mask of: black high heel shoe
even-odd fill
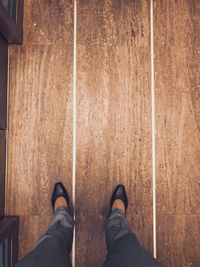
[[[54,209],[55,203],[58,197],[64,197],[66,201],[68,206],[69,206],[69,196],[66,189],[65,189],[64,185],[60,182],[59,182],[55,184],[52,195],[51,200],[52,206],[54,211]]]
[[[114,191],[111,198],[111,211],[112,209],[112,208],[114,201],[118,199],[122,200],[123,204],[124,202],[125,209],[125,213],[128,207],[128,198],[126,193],[125,186],[121,184],[120,184],[118,185],[117,186]]]

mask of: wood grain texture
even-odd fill
[[[24,20],[24,44],[48,44],[60,44],[65,45],[67,41],[67,43],[73,46],[73,0],[56,0],[52,1],[46,0],[41,1],[39,0],[28,0],[23,4],[25,5]]]
[[[158,255],[160,260],[162,260],[163,266],[169,267],[173,266],[183,267],[187,266],[198,267],[199,265],[199,253],[200,249],[199,238],[200,221],[198,215],[176,215],[162,214],[158,213],[157,218],[158,250]]]
[[[0,130],[0,217],[4,216],[5,212],[4,213],[5,197],[5,178],[6,160],[6,131],[4,130]]]
[[[73,6],[71,1],[25,1],[25,41],[24,45],[20,47],[14,46],[10,47],[10,88],[9,111],[9,135],[8,158],[7,213],[20,215],[20,256],[22,256],[32,249],[41,234],[46,230],[52,215],[52,208],[50,202],[50,198],[54,183],[60,180],[66,185],[71,195],[72,138],[72,64],[73,60],[72,31]],[[64,34],[59,37],[60,32]]]
[[[7,127],[7,80],[8,62],[8,45],[4,38],[0,35],[0,129],[6,129]]]
[[[69,48],[65,46],[25,46],[16,48],[10,52],[10,86],[9,123],[8,186],[7,211],[11,214],[19,214],[21,219],[20,230],[20,241],[21,255],[25,254],[33,245],[40,235],[46,228],[50,220],[51,214],[50,197],[52,188],[55,182],[62,179],[70,193],[71,185],[71,162],[72,150],[71,143],[72,135],[71,131],[72,117],[72,106],[71,99],[72,95],[71,86],[71,54]]]
[[[200,59],[200,6],[199,1],[189,1],[185,0],[177,1],[162,1],[156,0],[154,8],[155,18],[155,66],[156,94],[157,168],[157,196],[158,256],[161,261],[167,267],[188,266],[199,267],[200,257],[199,249],[200,229],[199,225],[200,217],[200,201],[199,197],[200,193],[200,112],[199,106],[200,102],[200,81],[199,77]]]
[[[77,62],[78,69],[77,80],[77,90],[78,94],[77,105],[77,158],[76,203],[76,266],[84,267],[101,266],[106,255],[104,231],[103,224],[108,214],[110,196],[117,183],[122,183],[126,185],[130,201],[128,216],[131,226],[147,249],[152,250],[152,220],[151,165],[151,119],[150,88],[149,25],[148,1],[79,1],[78,10],[78,39]]]

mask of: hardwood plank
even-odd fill
[[[156,96],[157,168],[157,194],[158,256],[165,266],[173,267],[182,266],[198,266],[200,261],[199,247],[200,231],[199,223],[200,219],[200,213],[199,209],[200,201],[199,197],[200,191],[200,153],[199,149],[200,143],[200,111],[199,107],[200,99],[199,74],[200,62],[199,54],[200,40],[200,7],[198,1],[189,1],[185,0],[177,1],[167,1],[156,0],[154,9],[155,17],[155,60]]]
[[[6,160],[6,131],[4,130],[0,130],[0,217],[4,216],[5,212],[4,213],[5,197],[5,178]]]
[[[159,213],[157,219],[158,217],[157,233],[158,231],[158,244],[157,242],[158,247],[159,257],[164,266],[176,266],[180,267],[185,266],[192,266],[196,267],[199,266],[199,253],[200,249],[199,238],[200,220],[200,216],[196,215],[165,215]],[[160,251],[163,250],[163,252]]]
[[[73,27],[73,1],[67,1],[63,0],[59,1],[29,1],[24,2],[24,45],[21,47],[12,46],[10,49],[10,86],[9,125],[8,186],[7,209],[9,214],[15,213],[20,215],[20,256],[25,255],[29,251],[46,228],[51,218],[50,194],[55,181],[63,180],[70,193],[71,189],[72,128],[72,81]],[[41,209],[43,213],[42,219],[40,217]],[[23,206],[24,202],[28,202],[27,206]]]
[[[78,1],[78,44],[87,45],[109,46],[118,45],[123,45],[131,47],[136,46],[149,46],[149,1],[144,0],[136,1],[137,0],[132,1],[128,0],[129,1],[115,1],[111,0],[107,1],[104,0],[99,3],[97,0],[85,0],[83,1]]]
[[[151,165],[151,115],[150,92],[149,21],[149,10],[148,1],[79,1],[78,10],[78,47],[77,56],[78,60],[77,87],[77,103],[78,107],[77,122],[77,153],[76,208],[76,266],[97,266],[101,266],[106,254],[103,224],[108,214],[110,196],[116,184],[120,182],[126,185],[130,200],[130,205],[128,216],[131,226],[148,250],[152,251],[152,220]]]
[[[47,1],[33,0],[26,0],[24,4],[25,8],[24,17],[24,44],[60,44],[64,45],[67,43],[73,45],[73,1],[71,0]]]
[[[8,45],[4,38],[0,35],[0,129],[6,129],[7,127],[7,79],[8,61]]]
[[[71,181],[72,135],[71,131],[72,119],[72,87],[71,82],[72,68],[71,64],[72,60],[72,50],[71,46],[58,46],[27,45],[20,47],[14,47],[10,52],[10,88],[9,111],[9,133],[8,168],[7,213],[12,214],[18,214],[20,218],[20,256],[24,255],[32,248],[39,237],[46,229],[50,221],[52,214],[52,210],[50,202],[50,198],[53,186],[56,181],[62,180],[68,188],[69,192],[71,191]]]

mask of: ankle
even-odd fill
[[[55,211],[58,207],[63,206],[67,208],[68,206],[68,204],[65,198],[63,197],[58,197],[55,202],[54,209]]]
[[[112,209],[112,210],[116,209],[120,209],[125,215],[125,206],[122,200],[118,199],[117,199],[113,202]]]

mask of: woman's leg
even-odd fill
[[[160,263],[157,262],[140,244],[136,237],[130,229],[124,214],[121,210],[116,208],[112,210],[111,214],[105,225],[106,237],[107,246],[108,252],[106,260],[103,267],[161,267]]]
[[[68,208],[63,206],[59,206],[55,211],[53,220],[49,227],[47,231],[40,239],[36,247],[28,254],[19,261],[15,266],[16,267],[67,267],[71,267],[70,253],[72,245],[73,237],[74,221],[72,216],[71,216]]]

